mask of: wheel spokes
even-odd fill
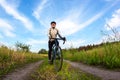
[[[54,63],[56,71],[59,71],[62,67],[62,58],[63,60],[61,50],[59,47],[58,50],[57,49],[55,59]]]

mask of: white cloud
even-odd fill
[[[76,48],[80,47],[81,44],[85,43],[85,40],[80,39],[74,40],[73,39],[71,40],[66,41],[66,42],[63,46],[63,42],[61,40],[60,42],[60,46],[63,48],[72,48],[70,47]]]
[[[79,24],[78,24],[74,22],[69,19],[65,19],[58,22],[60,23],[57,24],[57,28],[61,31],[59,32],[65,35],[70,35],[76,32],[76,30],[77,32],[80,27]]]
[[[0,47],[4,45],[5,45],[5,43],[1,41],[0,42]]]
[[[9,37],[15,37],[16,35],[12,32],[8,30],[5,30],[4,34]]]
[[[41,17],[41,13],[45,6],[48,0],[42,0],[42,1],[36,9],[34,10],[33,15],[36,19],[41,20],[40,17]]]
[[[4,38],[3,37],[0,33],[0,39]]]
[[[39,40],[33,39],[29,39],[27,42],[27,44],[34,45],[46,44],[47,42],[47,40]]]
[[[0,4],[2,8],[3,7],[6,12],[7,13],[12,16],[16,19],[22,22],[27,29],[31,31],[33,30],[33,25],[31,21],[26,17],[15,9],[12,5],[4,0],[0,0]]]
[[[108,2],[113,2],[118,1],[120,0],[102,0]]]
[[[43,46],[47,45],[46,46],[48,45],[48,40],[36,39],[31,39],[33,38],[29,39],[28,39],[26,43],[27,44],[31,45],[31,51],[36,52],[38,52],[41,48],[45,48]]]
[[[115,28],[120,27],[120,9],[119,9],[117,10],[116,10],[113,14],[111,18],[106,21],[105,27],[108,31],[109,30],[111,29],[106,25],[108,24],[111,28]]]
[[[17,35],[13,33],[14,29],[7,21],[0,19],[0,31],[4,33],[3,34],[9,37],[15,37]]]
[[[75,11],[72,9],[73,12],[74,11],[72,14],[71,16],[71,10],[70,12],[69,10],[70,13],[67,14],[69,15],[62,19],[61,18],[57,20],[59,21],[56,21],[60,23],[57,24],[58,30],[59,28],[61,32],[65,35],[70,35],[75,33],[86,27],[91,24],[95,21],[101,17],[110,9],[118,2],[114,2],[112,5],[106,8],[97,14],[91,17],[90,19],[86,20],[87,21],[83,23],[77,22],[80,21],[80,16],[79,18],[80,15],[78,11],[80,10],[75,10]],[[77,12],[77,16],[76,14]]]
[[[10,3],[11,7],[17,9],[18,8],[21,1],[22,0],[6,0],[7,3]]]
[[[58,29],[65,35],[69,35],[73,34],[86,27],[102,16],[104,13],[105,12],[101,12],[97,14],[96,15],[85,22],[81,24],[76,21],[73,21],[73,19],[72,21],[73,15],[71,19],[71,17],[67,18],[62,19],[64,20],[58,21],[59,23],[57,25]],[[76,16],[76,15],[75,14],[75,16]],[[76,18],[76,20],[77,20],[77,19]]]
[[[44,16],[41,15],[45,15],[43,14],[48,12],[44,12],[45,8],[47,7],[51,7],[53,5],[50,5],[52,1],[48,0],[40,0],[40,1],[37,6],[38,7],[35,7],[33,11],[33,15],[39,22],[44,28],[44,30],[47,30],[50,25],[49,25],[51,20],[51,16],[50,18],[49,14],[44,17]]]
[[[108,2],[109,2],[114,0],[104,0]]]
[[[118,1],[120,0],[102,0],[109,3]]]

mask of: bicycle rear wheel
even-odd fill
[[[60,71],[62,67],[63,61],[63,56],[62,51],[60,47],[57,47],[56,50],[55,54],[56,52],[54,62],[54,67],[56,71]]]

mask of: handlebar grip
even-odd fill
[[[62,43],[65,44],[65,41]]]

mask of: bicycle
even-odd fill
[[[52,60],[51,61],[53,62],[55,70],[58,71],[60,71],[62,68],[63,60],[63,56],[61,46],[60,48],[58,40],[64,40],[59,38],[53,38],[55,39],[55,43],[52,47]],[[66,40],[66,38],[63,43],[64,44]]]

